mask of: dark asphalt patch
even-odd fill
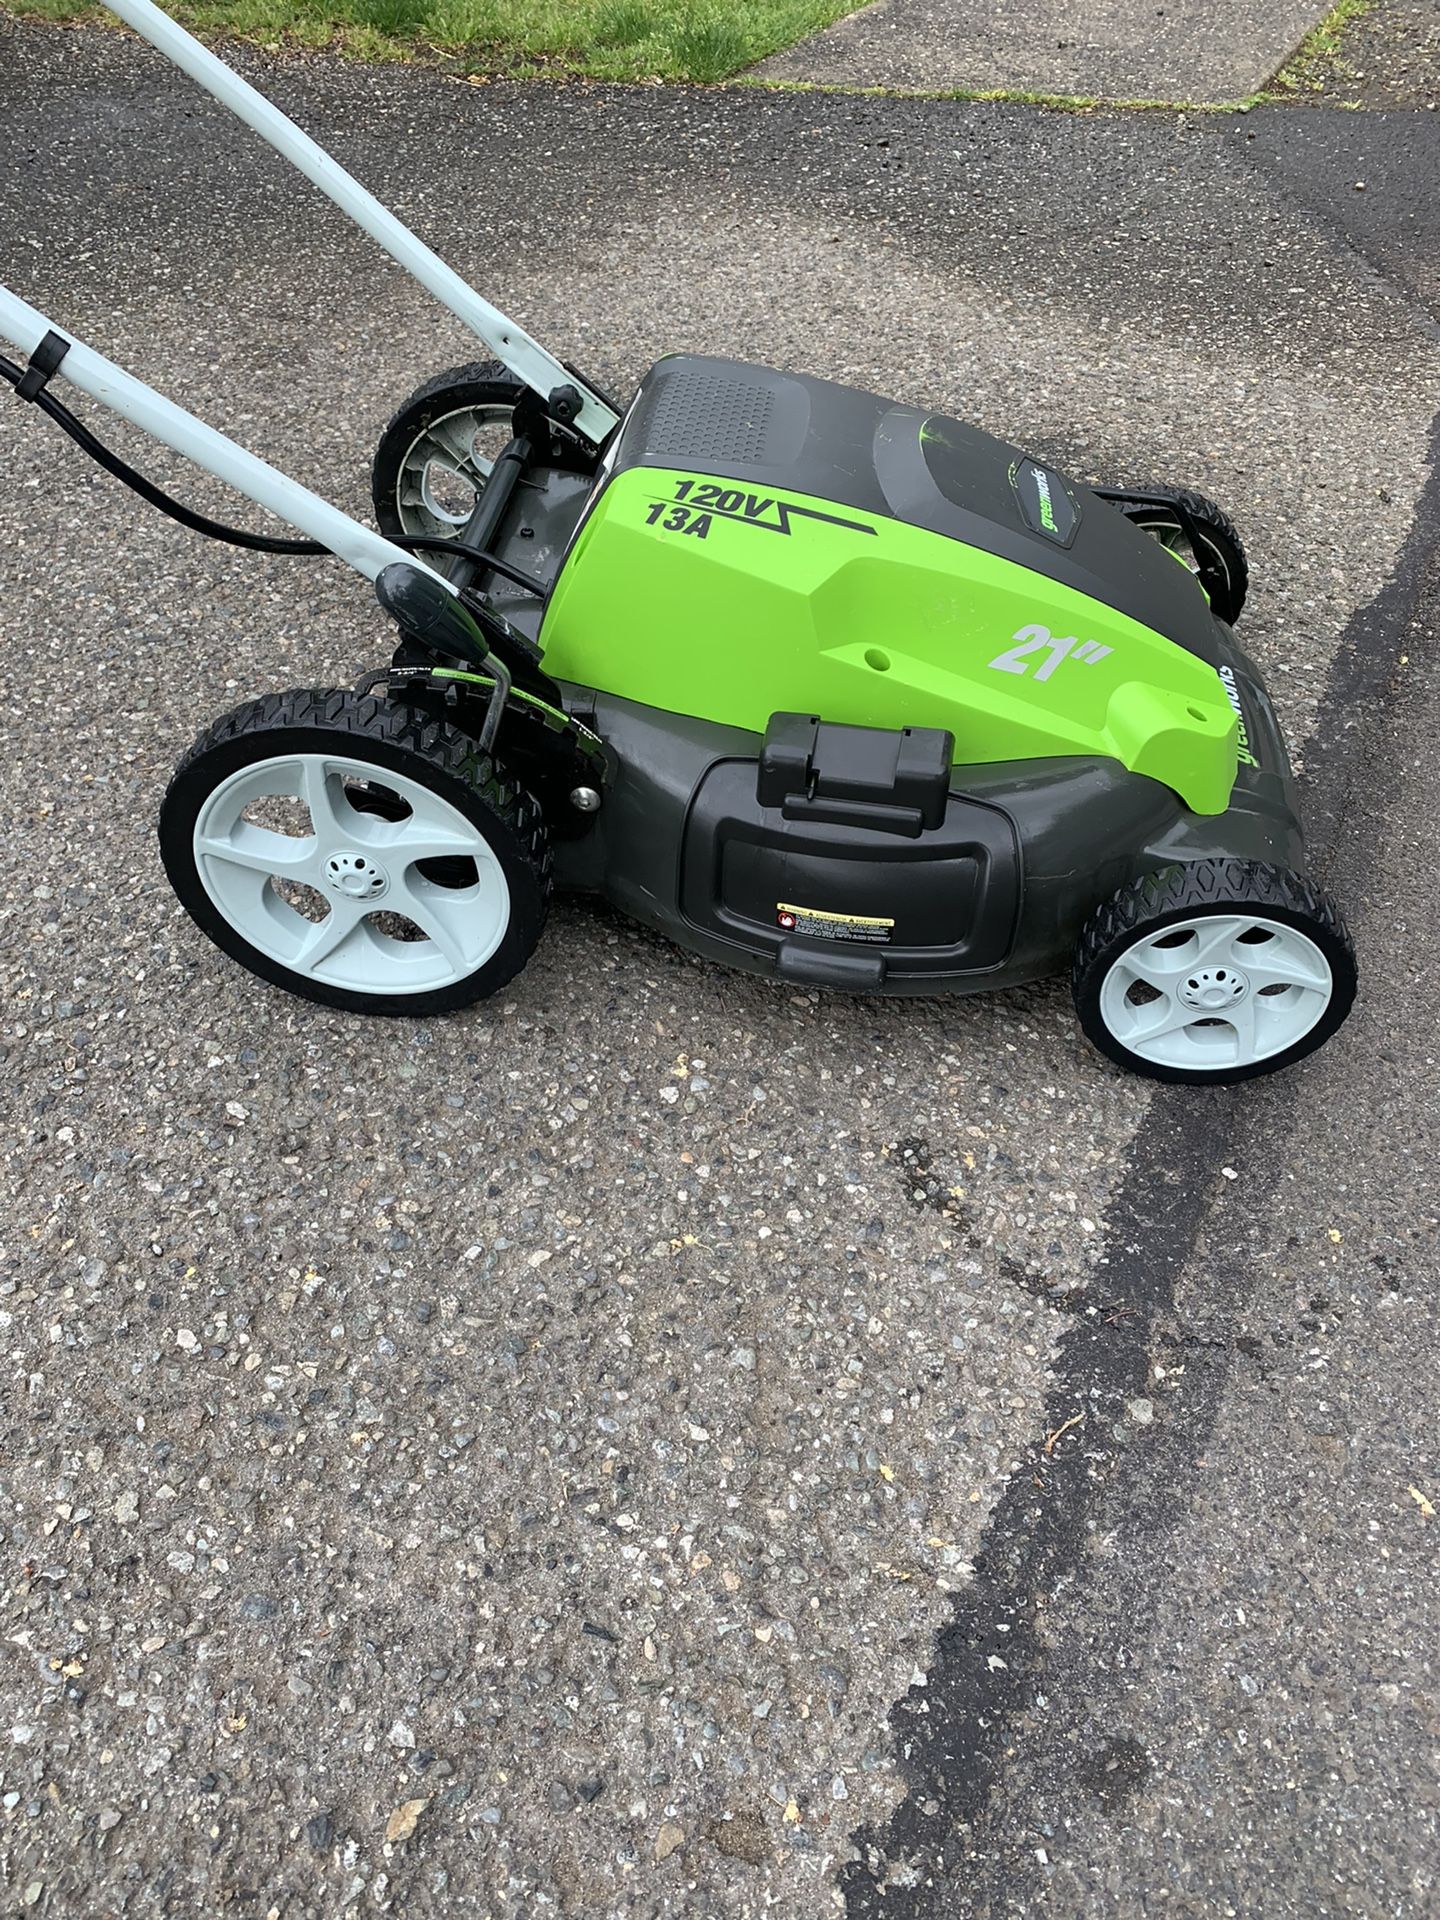
[[[1235,118],[1232,129],[1254,163],[1264,168],[1310,214],[1338,231],[1373,267],[1421,302],[1433,317],[1440,317],[1440,114],[1425,112],[1353,112],[1328,107],[1307,112],[1281,106]]]
[[[1157,1100],[1132,1152],[1128,1177],[1113,1208],[1107,1247],[1090,1290],[1104,1299],[1076,1321],[1065,1343],[1046,1404],[1047,1436],[1015,1474],[991,1521],[973,1582],[939,1640],[926,1685],[896,1703],[892,1728],[911,1791],[884,1828],[853,1836],[861,1857],[841,1877],[850,1916],[918,1916],[942,1911],[943,1889],[958,1876],[971,1885],[981,1850],[976,1833],[1020,1722],[1045,1684],[1047,1599],[1081,1568],[1100,1503],[1123,1489],[1134,1457],[1147,1461],[1147,1480],[1155,1477],[1144,1450],[1132,1457],[1134,1429],[1125,1407],[1146,1397],[1154,1325],[1171,1304],[1174,1279],[1188,1258],[1209,1207],[1221,1157],[1229,1152],[1237,1102],[1232,1095],[1167,1090]],[[1079,1415],[1083,1418],[1045,1452],[1048,1437]],[[913,1867],[921,1870],[910,1886],[892,1877]]]
[[[1138,1132],[1090,1291],[1094,1308],[1078,1321],[1063,1348],[1046,1404],[1047,1438],[1034,1447],[993,1514],[971,1584],[939,1640],[926,1685],[897,1702],[891,1721],[910,1790],[885,1826],[854,1835],[859,1858],[841,1876],[850,1920],[1026,1912],[1035,1896],[1036,1851],[987,1823],[1018,1748],[1031,1775],[1059,1767],[1075,1768],[1102,1806],[1140,1788],[1150,1768],[1142,1746],[1123,1729],[1100,1754],[1074,1759],[1068,1728],[1046,1721],[1046,1694],[1062,1680],[1055,1664],[1056,1618],[1072,1585],[1086,1583],[1097,1537],[1107,1540],[1107,1560],[1125,1565],[1133,1614],[1170,1581],[1167,1539],[1189,1495],[1235,1364],[1254,1364],[1257,1350],[1242,1331],[1257,1269],[1243,1257],[1215,1263],[1209,1276],[1209,1314],[1202,1334],[1175,1318],[1175,1288],[1202,1235],[1234,1212],[1227,1190],[1243,1176],[1246,1219],[1259,1218],[1285,1167],[1284,1145],[1306,1105],[1304,1069],[1237,1094],[1164,1089]],[[1378,831],[1396,801],[1405,768],[1385,747],[1410,636],[1430,608],[1440,547],[1440,467],[1433,468],[1391,581],[1349,624],[1328,677],[1304,799],[1313,869],[1345,898],[1364,895]],[[1185,1363],[1185,1388],[1156,1413],[1149,1383],[1157,1345]],[[1108,1666],[1130,1617],[1108,1616],[1096,1666]]]

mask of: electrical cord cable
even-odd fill
[[[201,536],[248,550],[281,555],[323,555],[331,551],[321,543],[308,539],[258,534],[213,519],[175,499],[102,442],[75,414],[43,387],[31,397],[31,402],[58,426],[95,463],[172,520]],[[390,544],[407,552],[436,552],[466,558],[535,593],[544,595],[543,583],[488,552],[457,540],[436,536],[391,536]],[[0,354],[0,379],[19,389],[25,370]]]

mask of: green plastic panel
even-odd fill
[[[648,705],[762,733],[774,711],[808,711],[828,721],[894,728],[910,725],[952,730],[959,764],[1102,754],[1167,785],[1197,814],[1224,812],[1236,774],[1236,717],[1213,668],[1153,630],[1086,595],[1018,564],[917,527],[801,495],[776,496],[704,475],[635,467],[610,481],[583,527],[552,594],[540,637],[549,674]]]

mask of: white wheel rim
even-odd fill
[[[510,438],[511,406],[488,404],[462,408],[433,420],[413,441],[401,459],[396,504],[403,532],[410,536],[457,537],[468,521],[495,463],[476,446],[477,439],[489,430],[502,429],[505,441]],[[456,499],[469,501],[463,507],[452,503],[452,493]]]
[[[472,821],[422,783],[357,757],[310,753],[268,758],[241,769],[212,790],[200,810],[192,837],[197,874],[211,901],[230,926],[259,953],[318,984],[376,996],[414,994],[442,989],[469,976],[496,953],[510,920],[510,895],[505,875],[488,842]],[[383,788],[409,809],[403,819],[389,819],[358,809],[347,796],[355,785]],[[246,818],[261,802],[289,802],[300,832],[283,832]],[[420,870],[423,862],[451,861],[444,883]]]
[[[1294,927],[1259,916],[1230,911],[1175,922],[1133,943],[1111,964],[1100,990],[1099,1011],[1107,1029],[1125,1049],[1152,1064],[1172,1069],[1223,1072],[1271,1059],[1304,1040],[1324,1015],[1335,989],[1330,965],[1316,943]]]

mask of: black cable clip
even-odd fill
[[[36,401],[65,358],[71,343],[52,329],[47,332],[30,356],[26,370],[14,389],[18,399],[28,402]]]

